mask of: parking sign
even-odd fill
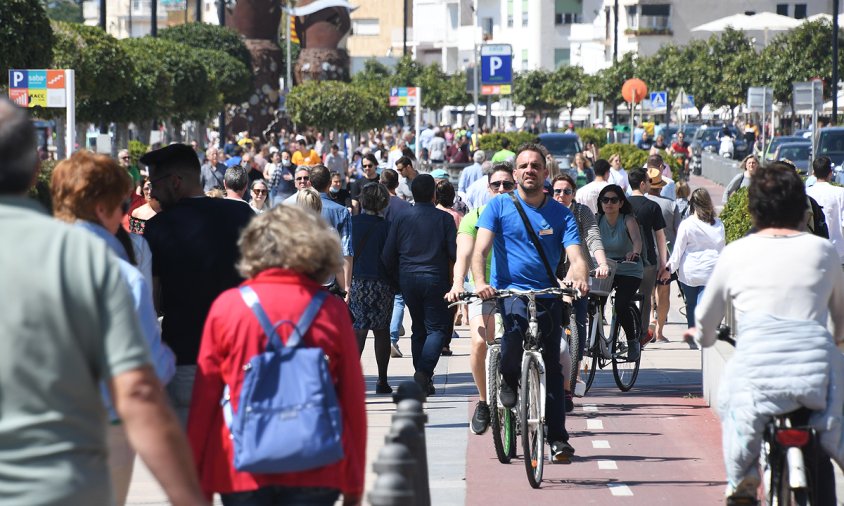
[[[512,83],[512,47],[508,44],[486,44],[481,47],[481,68],[482,66],[481,81],[481,85],[508,85]]]

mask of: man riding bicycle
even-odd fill
[[[690,157],[691,159],[690,152],[689,143],[685,141],[685,137],[683,132],[678,132],[676,135],[676,141],[671,144],[668,151],[683,164],[683,174],[688,175],[688,168]]]
[[[566,207],[552,199],[543,191],[548,172],[543,151],[537,144],[523,144],[517,151],[514,175],[519,189],[512,194],[499,196],[490,201],[478,221],[478,232],[472,258],[472,269],[476,292],[483,300],[495,297],[495,289],[536,290],[559,285],[551,265],[556,266],[565,248],[571,266],[568,273],[573,288],[588,293],[587,264],[581,253],[577,224],[573,215]],[[564,386],[559,357],[565,308],[562,299],[551,297],[537,298],[537,316],[547,377],[546,410],[547,433],[553,461],[567,463],[575,451],[568,442],[568,434],[565,428]],[[508,408],[515,407],[522,350],[522,339],[528,328],[528,304],[518,296],[499,300],[498,304],[504,327],[501,349],[501,372],[503,379],[499,395],[502,405]],[[485,264],[490,248],[494,248],[490,285],[486,280]],[[541,250],[536,249],[535,243],[540,243]]]

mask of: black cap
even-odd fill
[[[140,158],[140,162],[150,167],[153,172],[165,167],[170,168],[193,169],[199,172],[200,168],[199,160],[196,152],[190,146],[180,143],[175,143],[151,152],[145,154]]]

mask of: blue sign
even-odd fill
[[[650,97],[651,104],[653,108],[665,108],[667,101],[667,92],[662,91],[658,92],[651,92]]]
[[[512,83],[512,47],[508,44],[489,44],[481,47],[481,85],[503,85]]]
[[[9,69],[9,88],[28,88],[28,70],[17,70]]]

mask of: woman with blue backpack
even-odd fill
[[[348,309],[341,299],[328,296],[321,283],[340,267],[340,244],[336,233],[316,213],[294,206],[278,206],[252,220],[241,235],[239,271],[247,279],[241,286],[222,293],[214,302],[207,317],[202,338],[188,426],[188,434],[203,490],[209,498],[219,492],[224,505],[334,505],[342,493],[344,504],[360,504],[364,487],[366,435],[365,391],[357,344]]]

